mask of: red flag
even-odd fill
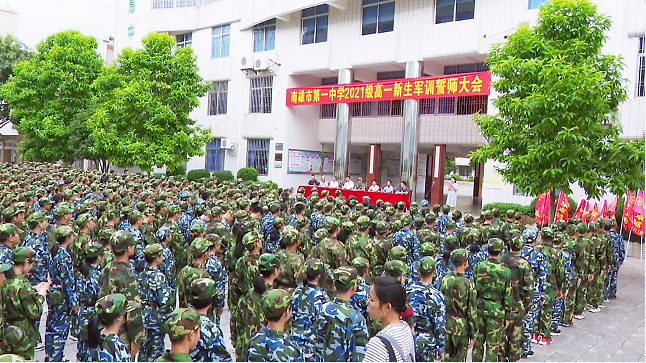
[[[542,225],[545,225],[549,223],[549,219],[551,204],[551,190],[548,190],[547,194],[547,198],[544,205],[543,206],[543,211],[542,218],[543,216]]]
[[[573,215],[573,219],[583,219],[587,203],[588,202],[584,199],[581,199],[581,200],[578,206]]]
[[[624,230],[628,230],[628,231],[632,229],[632,220],[631,216],[632,208],[634,204],[636,197],[632,192],[628,192],[627,195],[623,211],[622,219],[622,223]]]
[[[567,197],[564,192],[559,193],[559,198],[558,200],[554,219],[555,221],[559,220],[563,220],[567,222],[569,218],[569,212],[571,207],[567,198]]]
[[[601,216],[601,214],[598,208],[598,205],[596,201],[590,215],[589,222],[593,222],[600,218]]]
[[[607,200],[604,200],[604,203],[600,213],[602,213],[601,214],[600,218],[604,220],[608,218],[607,211]]]
[[[634,202],[631,213],[631,232],[639,236],[644,236],[645,228],[644,222],[645,216],[645,211],[644,207],[645,197],[644,191],[639,190],[635,199]]]
[[[620,196],[616,195],[613,201],[608,208],[607,214],[610,219],[616,219],[616,210],[618,203],[619,197]]]
[[[548,208],[549,208],[549,204],[547,202],[547,193],[541,193],[538,197],[535,208],[535,214],[534,218],[537,225],[542,225],[544,210],[546,204],[548,204]]]

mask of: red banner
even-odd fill
[[[616,219],[616,209],[618,205],[619,196],[617,195],[616,195],[613,201],[610,205],[608,209],[607,214],[610,219]]]
[[[535,208],[535,214],[534,218],[537,225],[541,226],[547,224],[549,220],[549,216],[551,200],[551,191],[539,194],[539,196]]]
[[[632,210],[636,197],[630,190],[627,194],[625,204],[623,210],[622,221],[622,225],[624,229],[628,231],[632,229],[632,217],[631,219]]]
[[[438,98],[460,96],[484,96],[490,94],[491,73],[487,71],[480,72],[412,78],[341,84],[326,85],[296,88],[290,88],[286,90],[286,106],[346,103],[412,99]]]
[[[593,222],[597,220],[601,217],[601,214],[598,208],[598,205],[596,201],[594,205],[590,214],[589,222]]]
[[[585,211],[587,203],[588,202],[584,199],[582,199],[579,204],[573,215],[573,219],[583,219],[584,215],[585,215]]]
[[[409,196],[406,194],[399,194],[379,192],[370,192],[358,190],[338,189],[334,188],[316,187],[318,195],[324,190],[328,190],[330,195],[335,197],[337,189],[341,191],[341,195],[349,199],[350,196],[354,195],[360,204],[363,200],[363,196],[369,196],[369,203],[376,204],[377,200],[381,199],[385,202],[390,202],[394,207],[397,202],[401,201],[405,202],[408,208],[410,204]],[[304,196],[307,198],[312,194],[311,189],[315,186],[305,185],[298,188],[305,188]]]
[[[631,232],[639,236],[644,236],[645,228],[644,224],[645,214],[644,204],[645,200],[645,195],[643,190],[639,190],[632,209],[632,221]]]
[[[600,219],[604,220],[608,218],[608,211],[607,200],[604,200],[604,203],[600,213],[601,213]]]
[[[559,193],[559,198],[557,204],[555,216],[554,220],[556,221],[559,220],[563,220],[567,222],[569,218],[569,212],[571,207],[567,198],[567,197],[564,192]]]

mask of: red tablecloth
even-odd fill
[[[364,196],[368,196],[370,199],[370,203],[375,204],[377,200],[381,199],[385,202],[390,202],[394,206],[397,202],[404,201],[409,208],[410,204],[408,195],[404,194],[399,194],[379,192],[370,192],[358,190],[352,190],[332,188],[322,187],[316,187],[320,198],[320,192],[324,190],[328,190],[330,195],[334,197],[336,196],[336,190],[341,190],[341,195],[349,199],[350,196],[355,196],[357,200],[361,203]],[[308,197],[312,194],[311,189],[315,186],[304,185],[305,191],[304,196]]]

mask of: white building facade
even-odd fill
[[[439,75],[487,70],[483,63],[492,44],[501,42],[521,24],[535,24],[541,0],[218,0],[118,0],[118,31],[115,41],[117,55],[125,47],[140,47],[142,38],[150,32],[166,32],[177,37],[178,46],[190,45],[195,52],[202,77],[214,86],[191,116],[213,130],[214,141],[206,146],[205,156],[191,158],[186,169],[230,170],[234,173],[246,165],[258,169],[261,181],[271,179],[284,188],[306,184],[310,176],[302,167],[311,151],[329,180],[331,176],[325,160],[334,151],[337,123],[335,105],[286,106],[287,88],[338,83],[340,70],[349,70],[355,82],[403,78],[408,62],[420,62],[424,75]],[[474,112],[493,112],[492,95],[420,101],[418,157],[416,161],[417,189],[416,199],[422,199],[429,188],[432,157],[441,145],[442,155],[462,157],[485,141],[472,120]],[[383,185],[389,178],[395,185],[400,181],[399,166],[403,122],[401,101],[350,103],[351,118],[349,175],[366,179],[369,175]],[[629,100],[621,105],[619,114],[625,138],[641,139],[644,132],[644,0],[597,0],[600,11],[610,16],[614,22],[604,51],[623,56]],[[493,162],[475,167],[476,184],[475,197],[482,198],[482,202],[503,201],[526,203],[529,197],[514,194],[514,187],[496,177]],[[381,151],[373,153],[375,145]]]

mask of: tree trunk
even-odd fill
[[[550,206],[549,213],[549,217],[548,219],[549,223],[554,223],[555,220],[556,206],[557,201],[556,190],[551,190]]]

